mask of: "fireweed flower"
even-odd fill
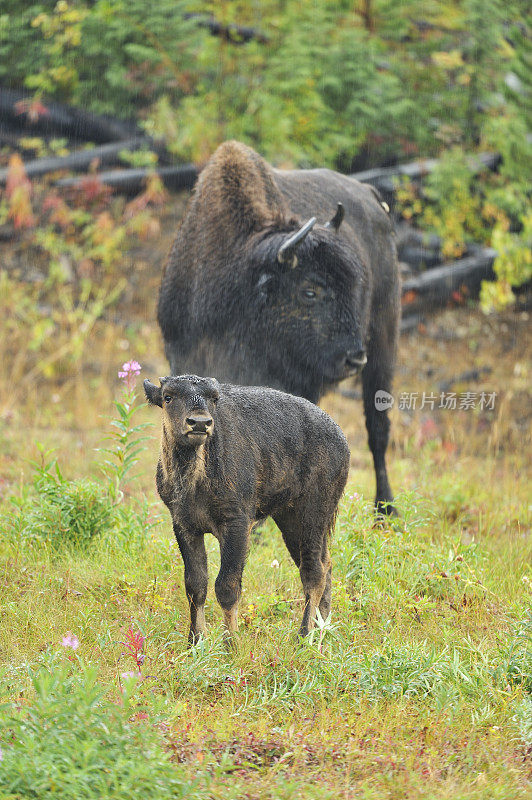
[[[126,362],[122,365],[122,369],[118,373],[118,377],[122,380],[128,391],[131,392],[135,385],[136,377],[140,374],[141,366],[137,361],[133,360]]]
[[[79,641],[76,636],[68,632],[62,639],[61,643],[63,647],[68,648],[75,650],[79,647]]]
[[[128,679],[141,677],[140,669],[137,673],[137,671],[127,671],[120,673],[121,678],[125,680],[129,680]]]

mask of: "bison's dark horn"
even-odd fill
[[[337,232],[344,218],[345,214],[345,210],[343,204],[340,202],[338,202],[336,211],[333,217],[325,226],[327,228],[333,228]]]
[[[288,264],[292,267],[297,266],[297,258],[295,254],[296,249],[306,237],[316,223],[317,219],[316,217],[312,217],[294,234],[280,247],[277,256],[278,262],[282,264]]]

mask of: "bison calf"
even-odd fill
[[[231,634],[237,631],[237,609],[241,591],[241,580],[252,528],[256,522],[272,516],[280,529],[286,545],[300,572],[305,599],[300,635],[306,635],[313,626],[317,607],[324,619],[329,615],[331,599],[331,563],[328,548],[328,536],[332,531],[339,501],[347,479],[350,451],[343,433],[327,414],[306,400],[271,389],[220,384],[215,379],[186,375],[160,378],[160,388],[146,379],[144,386],[148,402],[162,407],[162,429],[161,450],[157,470],[157,488],[172,517],[174,531],[184,562],[185,587],[190,607],[190,642],[194,643],[205,630],[204,608],[208,580],[204,533],[211,532],[220,542],[221,564],[215,587],[217,599],[224,611],[226,627]]]

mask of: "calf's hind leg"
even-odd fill
[[[327,542],[328,527],[322,520],[310,519],[309,515],[301,516],[293,510],[275,514],[274,519],[280,529],[287,547],[300,572],[305,602],[303,616],[299,632],[300,636],[306,636],[314,626],[317,607],[324,619],[329,616],[331,601],[331,565]]]
[[[325,538],[322,554],[322,562],[326,569],[325,587],[318,606],[322,619],[325,620],[329,617],[331,609],[332,579],[332,574],[331,561],[327,542],[327,538]]]

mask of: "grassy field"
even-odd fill
[[[102,474],[104,440],[123,390],[116,373],[125,359],[136,358],[143,366],[141,378],[165,374],[166,367],[153,315],[160,257],[145,251],[123,269],[131,289],[129,302],[90,322],[68,303],[68,290],[44,316],[61,321],[39,338],[23,326],[31,316],[32,283],[3,283],[1,294],[0,486],[3,494],[0,551],[0,797],[5,798],[326,798],[505,798],[530,797],[532,776],[532,542],[530,534],[530,379],[528,314],[514,310],[490,319],[467,307],[443,312],[401,343],[389,462],[401,518],[389,526],[375,527],[372,514],[373,477],[360,402],[345,395],[358,389],[349,385],[322,403],[344,428],[352,449],[352,468],[333,540],[333,615],[306,643],[295,641],[302,601],[299,577],[272,522],[255,535],[245,573],[238,649],[229,653],[222,638],[222,615],[211,588],[219,559],[216,540],[208,538],[211,585],[207,608],[208,638],[191,651],[186,648],[187,620],[181,561],[165,508],[156,496],[153,478],[158,448],[158,417],[154,409],[141,408],[137,420],[151,423],[136,467],[117,497],[106,492],[113,482]],[[398,408],[401,393],[439,393],[445,382],[454,381],[448,391],[496,392],[494,409],[445,410]],[[41,470],[53,447],[63,476]],[[79,542],[86,528],[102,530],[86,547]],[[87,326],[76,350],[71,342],[81,324]]]

